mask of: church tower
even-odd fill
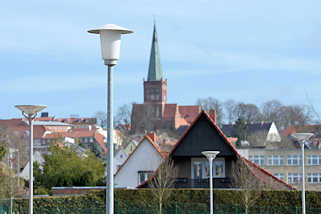
[[[144,81],[144,104],[154,104],[159,106],[156,111],[161,111],[157,114],[161,117],[160,113],[163,112],[164,104],[166,104],[167,100],[167,81],[163,79],[162,66],[161,66],[157,35],[155,23],[154,26],[152,44],[148,72],[147,81]],[[158,108],[160,107],[161,109]]]

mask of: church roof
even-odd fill
[[[150,57],[148,74],[147,81],[157,81],[162,80],[162,68],[160,60],[160,54],[158,44],[157,34],[156,29],[156,25],[154,25],[153,37],[151,51]]]
[[[199,114],[201,111],[201,110],[200,106],[196,105],[192,105],[194,106],[179,106],[179,112],[183,118],[187,121],[187,123],[191,124],[194,120]]]

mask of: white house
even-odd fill
[[[163,159],[161,153],[159,146],[149,137],[145,136],[140,142],[135,149],[129,156],[126,161],[122,164],[118,170],[115,175],[115,188],[136,188],[140,184],[148,179],[159,166]]]
[[[114,156],[114,171],[115,173],[126,160],[128,157],[128,156],[124,149],[123,148],[119,148],[121,149],[118,149],[118,152],[117,150]]]
[[[30,161],[28,161],[26,165],[23,169],[21,173],[19,174],[19,178],[20,177],[26,180],[29,180],[29,175]],[[33,155],[33,160],[34,162],[38,162],[39,165],[40,163],[40,165],[44,163],[44,159],[40,153],[41,152],[35,151]],[[40,168],[42,168],[41,165]]]

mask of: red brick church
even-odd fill
[[[132,133],[140,133],[152,131],[159,129],[177,129],[182,126],[189,126],[199,113],[200,111],[200,106],[195,105],[187,106],[180,106],[177,104],[167,104],[167,80],[163,80],[163,74],[160,60],[160,56],[157,38],[156,26],[154,25],[152,44],[151,51],[147,81],[144,80],[144,104],[133,104],[131,118],[131,127]]]

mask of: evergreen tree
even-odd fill
[[[233,135],[238,138],[238,142],[237,140],[236,145],[238,148],[241,144],[241,141],[246,141],[247,139],[248,132],[247,129],[247,125],[244,119],[243,118],[239,118],[236,122],[234,127],[233,130]]]

